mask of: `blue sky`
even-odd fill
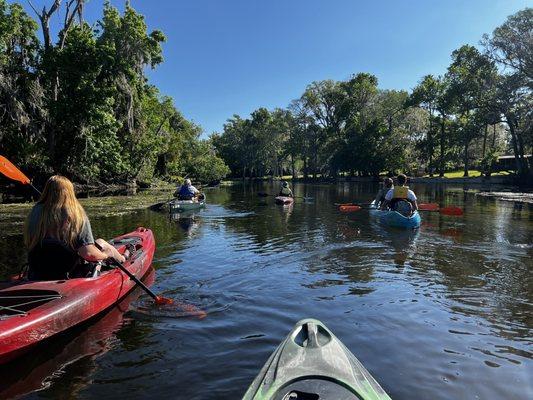
[[[466,43],[477,45],[483,33],[489,33],[511,14],[533,4],[533,0],[403,0],[376,1],[338,0],[131,0],[133,7],[143,14],[150,29],[160,29],[168,36],[164,48],[165,62],[149,74],[151,82],[158,86],[161,92],[174,98],[175,103],[185,116],[203,127],[206,135],[221,130],[225,120],[235,114],[246,116],[258,107],[286,107],[291,100],[299,97],[309,83],[316,80],[331,79],[342,80],[357,72],[369,72],[377,76],[381,88],[410,90],[424,74],[443,74],[450,61],[450,52]],[[88,0],[85,16],[88,21],[94,21],[101,16],[103,0]],[[52,0],[34,0],[35,5],[51,4]],[[125,1],[111,0],[112,4],[122,8]]]

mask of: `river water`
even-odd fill
[[[364,211],[343,215],[332,204],[338,202],[370,200],[378,186],[354,183],[333,185],[295,185],[296,195],[313,197],[313,201],[297,200],[292,207],[275,206],[273,199],[256,197],[258,190],[274,192],[274,187],[237,185],[207,191],[208,207],[196,214],[170,218],[166,213],[144,210],[91,218],[95,235],[110,238],[141,225],[153,229],[158,247],[154,259],[153,289],[180,302],[193,304],[207,312],[207,318],[200,319],[152,309],[147,298],[137,293],[93,323],[66,334],[0,371],[0,398],[25,394],[28,398],[97,399],[124,398],[239,399],[276,346],[300,318],[315,317],[325,323],[361,361],[393,399],[533,399],[533,208],[481,198],[462,187],[414,186],[420,200],[464,207],[465,217],[451,217],[425,212],[420,230],[407,232],[382,228]],[[24,258],[21,235],[3,225],[0,258],[1,279],[18,270]],[[119,209],[127,199],[106,202]]]

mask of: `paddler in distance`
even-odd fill
[[[179,187],[174,194],[174,196],[178,198],[178,200],[192,200],[199,196],[200,192],[197,188],[193,186],[190,179],[185,179],[184,184]]]
[[[278,196],[293,197],[293,193],[289,186],[288,182],[286,181],[282,181],[280,191]]]
[[[397,177],[397,186],[389,190],[385,196],[385,200],[381,206],[382,210],[390,209],[396,211],[405,216],[410,217],[418,208],[416,194],[406,186],[407,180],[407,176],[403,174],[399,174]]]
[[[385,197],[389,190],[394,188],[393,184],[393,180],[388,177],[383,180],[382,185],[377,194],[374,201],[375,208],[379,208],[384,201],[385,201]]]

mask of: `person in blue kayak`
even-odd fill
[[[112,257],[122,264],[126,258],[118,252],[111,244],[102,239],[94,239],[89,220],[83,208],[75,196],[74,186],[70,180],[62,176],[56,175],[49,178],[39,199],[30,212],[25,224],[24,238],[28,253],[28,280],[57,280],[69,278],[80,272],[80,265],[83,260],[91,262],[102,261]]]
[[[280,191],[278,196],[293,197],[293,193],[289,186],[288,182],[286,181],[282,181]]]
[[[398,212],[405,216],[410,217],[418,208],[416,194],[406,186],[407,182],[407,177],[403,174],[399,174],[397,177],[397,186],[389,190],[385,196],[385,200],[381,206],[382,210],[390,209]]]
[[[373,203],[377,209],[378,209],[385,200],[385,197],[387,193],[388,193],[390,189],[393,189],[393,180],[388,177],[383,180],[382,186],[383,185],[378,192]]]
[[[196,198],[200,193],[198,189],[193,186],[190,179],[185,179],[184,184],[174,193],[175,197],[178,197],[178,200],[192,200]]]

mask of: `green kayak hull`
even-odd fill
[[[195,210],[205,207],[206,201],[205,194],[200,201],[190,200],[173,200],[168,203],[169,211],[172,213],[182,212],[186,211]]]
[[[250,386],[244,396],[242,400],[289,400],[310,399],[349,400],[353,399],[366,400],[391,400],[387,394],[359,361],[325,325],[315,319],[305,319],[298,322],[289,334],[273,353]]]

